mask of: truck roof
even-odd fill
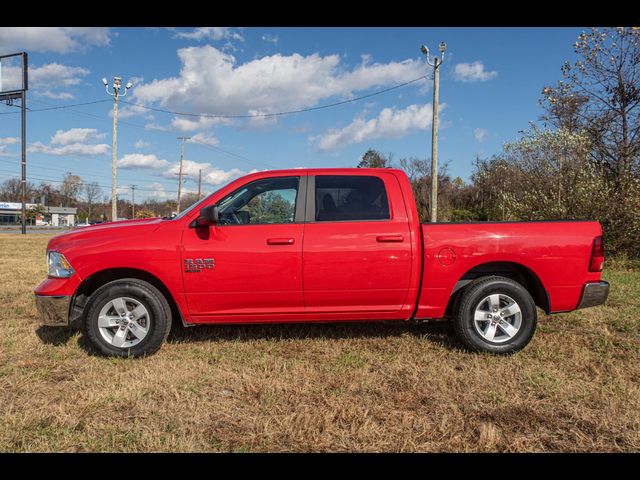
[[[266,170],[258,172],[252,172],[255,174],[275,173],[280,174],[284,174],[299,175],[300,173],[304,173],[316,175],[321,174],[341,174],[350,173],[355,174],[378,173],[397,173],[406,174],[402,170],[394,168],[354,168],[304,168],[282,169]]]

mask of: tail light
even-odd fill
[[[602,235],[594,238],[592,251],[589,268],[589,271],[594,272],[601,272],[603,268],[605,249]]]

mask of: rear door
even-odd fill
[[[303,252],[303,276],[305,305],[308,313],[398,312],[406,302],[411,274],[412,258],[410,228],[399,183],[394,175],[386,173],[370,174],[354,174],[343,174],[309,176]]]

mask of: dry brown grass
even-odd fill
[[[106,359],[90,354],[79,332],[39,327],[32,296],[33,289],[45,275],[44,252],[47,236],[0,235],[0,295],[4,313],[0,318],[0,451],[582,451],[638,451],[640,447],[640,320],[640,274],[633,265],[621,264],[605,273],[614,286],[607,306],[551,317],[541,315],[538,332],[527,350],[510,357],[471,354],[460,349],[446,324],[416,325],[367,324],[221,327],[213,326],[188,330],[176,329],[158,354],[142,360]]]

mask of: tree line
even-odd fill
[[[561,65],[561,79],[554,85],[542,86],[539,102],[543,112],[539,120],[522,131],[519,140],[504,144],[501,151],[487,158],[475,157],[472,173],[468,181],[450,176],[446,163],[441,166],[438,179],[439,221],[535,220],[554,219],[592,219],[602,222],[608,251],[620,255],[640,257],[640,28],[593,28],[580,35],[573,46],[578,60]],[[27,184],[27,199],[38,204],[43,198],[47,205],[78,207],[80,220],[110,220],[110,199],[96,182],[83,182],[79,176],[67,173],[57,189],[48,183]],[[421,220],[428,221],[430,208],[430,159],[403,158],[396,162],[392,156],[369,149],[362,158],[359,167],[399,167],[408,174],[414,191]],[[171,215],[176,209],[176,200],[156,200],[152,198],[136,205],[136,217]],[[15,201],[20,198],[20,180],[10,178],[0,185],[0,200]],[[118,210],[123,217],[132,217],[132,207],[128,199],[118,198]],[[198,199],[195,194],[183,196],[181,207],[185,209]]]
[[[55,182],[58,186],[44,181],[37,185],[32,182],[27,182],[26,189],[27,193],[26,197],[27,203],[38,205],[27,215],[30,219],[35,212],[41,213],[41,206],[74,207],[78,209],[77,217],[80,222],[96,222],[111,221],[111,195],[106,193],[97,182],[86,182],[79,176],[67,171],[60,182]],[[136,201],[135,210],[135,218],[141,218],[171,216],[177,209],[176,200],[169,199],[162,200],[151,197],[141,202]],[[21,182],[19,178],[10,178],[0,184],[0,201],[11,202],[19,202],[21,198]],[[118,213],[121,218],[132,218],[134,211],[131,201],[119,195],[117,201]],[[180,208],[185,209],[198,200],[197,194],[187,193],[182,196]]]
[[[465,182],[459,177],[452,179],[448,173],[446,164],[440,168],[438,180],[438,216],[441,221],[533,220],[560,219],[590,219],[602,222],[607,250],[615,254],[640,257],[640,28],[594,28],[580,35],[574,45],[578,60],[561,66],[562,78],[554,85],[543,86],[539,103],[543,111],[540,121],[531,124],[515,142],[506,143],[500,152],[488,158],[476,158],[469,181]],[[430,160],[410,158],[394,162],[392,156],[369,149],[361,160],[359,167],[398,167],[407,172],[412,184],[422,221],[428,221],[430,208]]]

